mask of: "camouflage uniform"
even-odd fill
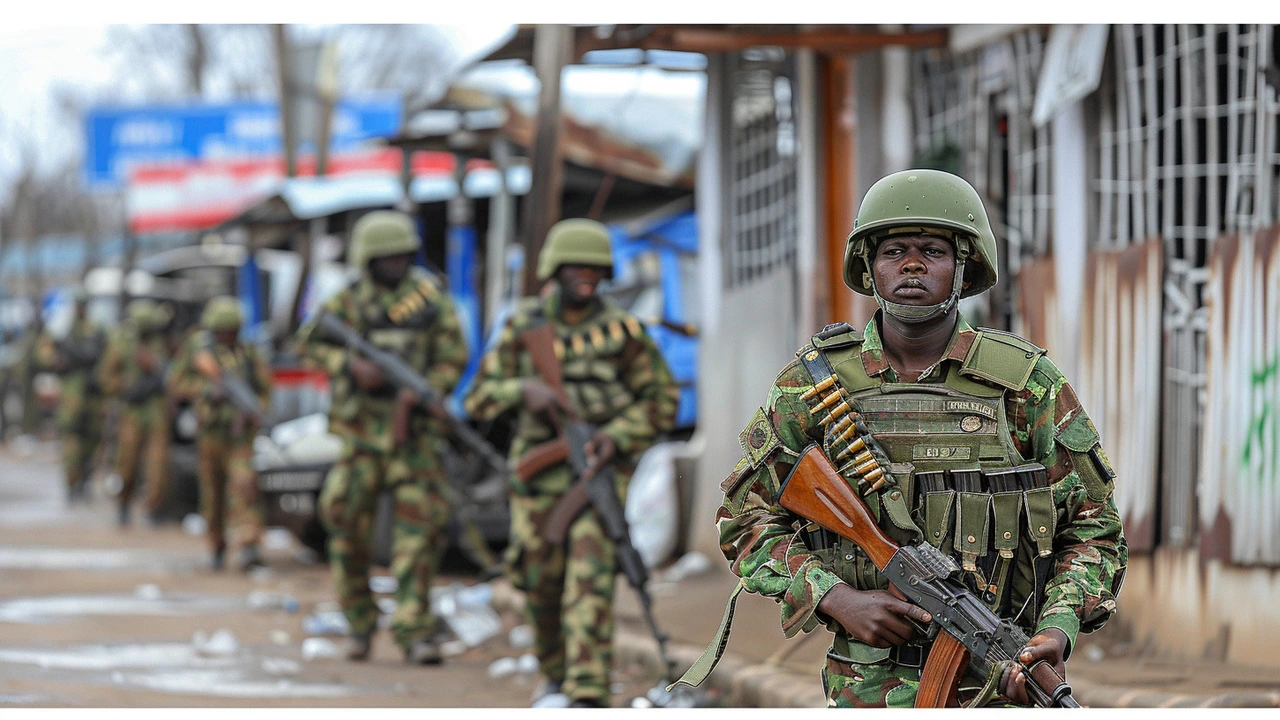
[[[130,391],[145,375],[137,359],[139,351],[151,353],[158,365],[158,372],[162,374],[169,357],[169,347],[162,332],[141,333],[139,324],[158,323],[160,310],[151,308],[138,318],[127,318],[109,338],[106,350],[98,369],[99,382],[105,394],[120,399],[120,410],[115,471],[123,482],[119,499],[123,521],[127,519],[127,510],[132,500],[139,471],[144,475],[147,488],[145,502],[148,511],[154,514],[164,503],[168,489],[168,476],[170,432],[167,401],[162,384],[155,385],[156,390],[145,397],[130,397]]]
[[[199,431],[197,437],[197,472],[199,480],[201,513],[206,519],[211,550],[217,555],[226,547],[225,528],[234,528],[236,545],[246,549],[256,547],[262,534],[264,521],[259,499],[256,474],[252,465],[253,443],[258,427],[250,420],[236,418],[240,413],[229,401],[213,402],[208,397],[217,382],[196,369],[195,358],[201,352],[212,352],[221,370],[243,377],[256,393],[263,411],[270,406],[271,374],[270,366],[254,346],[240,341],[230,348],[217,343],[209,330],[199,330],[189,336],[174,359],[166,383],[171,399],[194,401]]]
[[[64,472],[69,498],[81,493],[90,472],[92,458],[102,439],[102,425],[105,418],[104,397],[95,371],[96,362],[86,364],[67,364],[60,373],[60,394],[57,423],[61,438]],[[74,354],[99,359],[105,348],[106,340],[104,331],[87,319],[77,319],[61,344],[46,334],[41,337],[37,351],[37,359],[42,368],[58,373],[60,351],[59,346],[69,346]]]
[[[348,370],[349,355],[343,348],[312,337],[316,332],[313,321],[298,331],[308,359],[328,372],[332,390],[330,430],[345,440],[340,459],[327,475],[320,499],[320,515],[330,533],[328,548],[339,601],[355,635],[369,634],[375,628],[378,611],[367,582],[377,497],[384,488],[394,496],[392,570],[399,583],[391,626],[397,643],[407,649],[416,641],[429,639],[439,624],[430,609],[429,590],[446,546],[444,533],[449,516],[441,456],[446,428],[442,422],[423,413],[414,414],[409,443],[397,446],[391,437],[395,392],[391,387],[371,393],[358,389]],[[366,271],[358,282],[331,298],[323,307],[383,349],[394,351],[445,396],[457,385],[469,354],[451,300],[427,271],[413,266],[398,287],[388,291],[376,285]],[[428,326],[418,320],[434,314]]]
[[[513,462],[535,446],[555,439],[555,428],[522,406],[522,382],[537,375],[528,352],[521,347],[520,333],[533,326],[549,321],[555,331],[566,393],[585,421],[603,429],[616,443],[615,475],[619,497],[625,499],[626,488],[641,454],[672,426],[679,394],[658,348],[631,314],[601,298],[578,325],[566,325],[561,319],[561,300],[558,290],[544,300],[524,299],[503,330],[497,346],[484,357],[476,382],[464,402],[470,416],[489,421],[509,410],[520,409],[510,453]],[[558,500],[575,481],[569,464],[559,463],[533,476],[525,483],[512,476],[510,543],[504,557],[511,582],[527,594],[526,615],[535,632],[535,650],[543,674],[572,699],[608,700],[613,628],[612,601],[616,569],[615,546],[606,536],[594,512],[584,512],[569,526],[565,547],[553,547],[541,537],[539,529]]]
[[[881,307],[862,333],[840,322],[817,334],[778,375],[766,402],[739,436],[744,456],[720,487],[726,495],[716,517],[722,551],[741,580],[728,608],[743,589],[776,599],[781,607],[781,628],[788,638],[824,624],[835,635],[821,675],[830,707],[913,707],[929,644],[918,639],[901,646],[878,648],[852,637],[840,623],[817,612],[825,593],[841,582],[860,590],[886,589],[889,584],[861,548],[783,509],[777,502],[780,485],[802,451],[815,442],[855,490],[863,476],[850,457],[838,413],[856,414],[887,457],[876,458],[888,475],[886,485],[869,488],[863,497],[883,531],[899,545],[926,542],[956,558],[970,587],[992,611],[1034,635],[1053,627],[1066,635],[1068,655],[1079,632],[1095,632],[1113,614],[1127,559],[1127,547],[1113,495],[1114,474],[1095,430],[1071,386],[1043,350],[1010,333],[971,327],[960,315],[943,356],[918,378],[899,377],[888,361],[880,336],[884,314],[923,321],[945,316],[961,295],[984,291],[996,282],[995,242],[977,194],[965,181],[944,172],[911,170],[885,177],[868,191],[846,253],[845,283],[856,291],[875,296]],[[900,306],[879,295],[872,282],[873,232],[935,233],[951,234],[957,258],[952,294],[945,303],[929,306]],[[693,685],[706,677],[722,649],[728,623],[686,677]],[[960,702],[973,701],[987,678],[964,677],[960,685]]]

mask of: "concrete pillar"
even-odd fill
[[[909,50],[901,47],[889,47],[882,50],[883,86],[883,99],[881,107],[881,129],[883,168],[885,174],[910,168],[913,156],[913,128],[910,98],[910,79]],[[903,32],[902,26],[881,26],[884,32]]]
[[[1083,101],[1078,101],[1058,114],[1052,121],[1051,168],[1051,188],[1053,197],[1052,236],[1056,288],[1058,300],[1058,330],[1054,359],[1067,378],[1075,378],[1080,364],[1079,344],[1070,340],[1079,337],[1087,250],[1088,198],[1087,175],[1087,142]],[[1075,352],[1063,352],[1067,348],[1072,348]]]

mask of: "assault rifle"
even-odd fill
[[[323,310],[317,318],[316,326],[325,338],[344,345],[376,366],[390,384],[399,389],[407,389],[415,395],[417,407],[429,412],[433,406],[442,404],[443,398],[421,375],[395,354],[375,346],[336,316]],[[467,424],[446,412],[450,433],[462,444],[472,451],[494,470],[506,474],[509,470],[505,459],[483,437]]]
[[[96,333],[84,343],[75,342],[69,337],[53,343],[56,354],[61,361],[60,371],[66,373],[92,369],[102,354],[105,346],[105,341],[101,333]]]
[[[994,665],[1009,661],[1021,667],[1026,678],[1026,692],[1034,704],[1041,707],[1081,707],[1071,696],[1071,687],[1044,659],[1026,667],[1017,659],[1030,638],[1009,620],[999,618],[961,581],[962,571],[955,561],[925,541],[917,546],[897,546],[878,526],[860,497],[851,489],[816,444],[808,447],[781,485],[778,501],[782,507],[860,546],[876,567],[908,600],[926,610],[933,618],[928,632],[936,638],[922,673],[915,707],[944,707],[956,705],[957,685],[967,666],[986,678]]]
[[[213,353],[212,345],[204,345],[196,353],[192,362],[197,371],[220,386],[225,392],[228,400],[235,409],[251,420],[260,428],[270,425],[268,416],[261,406],[261,401],[247,380],[234,371],[230,371],[219,363]]]

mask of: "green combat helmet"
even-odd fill
[[[365,214],[356,222],[352,232],[351,246],[348,254],[350,265],[364,271],[369,261],[376,258],[417,252],[422,246],[412,218],[406,213],[388,210],[380,210]]]
[[[141,332],[152,332],[162,325],[163,317],[160,309],[154,301],[147,299],[133,299],[126,308],[126,320],[132,324]]]
[[[891,174],[877,181],[864,196],[846,245],[843,276],[845,284],[857,293],[874,296],[883,311],[906,322],[923,322],[946,314],[964,297],[980,294],[994,285],[998,279],[996,242],[984,207],[975,189],[962,178],[946,172],[927,169],[912,169]],[[933,306],[911,306],[886,301],[874,286],[874,275],[871,270],[876,244],[890,235],[927,231],[949,237],[955,249],[956,269],[952,292],[948,300]]]
[[[208,301],[202,313],[201,324],[205,329],[214,332],[238,331],[243,322],[243,318],[238,299],[230,296],[219,296]]]
[[[540,281],[549,280],[562,265],[587,265],[607,268],[606,277],[613,278],[613,259],[610,236],[606,227],[595,220],[577,218],[559,221],[549,229],[544,245],[539,255],[537,276]]]

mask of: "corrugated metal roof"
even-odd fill
[[[395,206],[405,198],[402,183],[396,176],[381,174],[375,175],[305,177],[284,180],[271,195],[242,212],[231,224],[272,215],[274,221],[309,220],[358,209]],[[450,176],[420,176],[411,181],[410,192],[415,203],[442,202],[457,195],[457,182]],[[468,172],[464,186],[465,196],[473,198],[487,198],[497,194],[499,187],[498,170],[491,168],[482,168]],[[515,195],[527,194],[531,184],[531,173],[527,167],[518,166],[507,169],[508,190]]]

